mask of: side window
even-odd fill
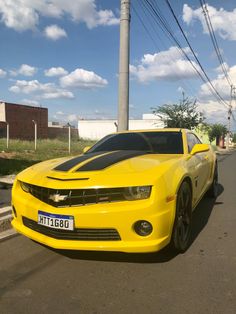
[[[195,135],[191,133],[187,133],[187,138],[188,148],[188,152],[190,153],[195,144],[201,144],[201,142]]]

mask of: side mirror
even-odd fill
[[[86,153],[91,147],[92,146],[87,146],[83,148],[83,153]]]
[[[192,155],[194,155],[198,153],[209,151],[209,149],[210,149],[208,144],[195,144],[190,153]]]

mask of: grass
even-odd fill
[[[16,174],[22,170],[35,163],[45,160],[61,157],[68,156],[68,141],[61,139],[62,140],[57,139],[51,140],[48,139],[44,140],[37,140],[37,151],[34,150],[34,141],[10,140],[9,143],[9,149],[6,148],[6,139],[0,139],[0,175]],[[83,150],[84,147],[93,145],[95,141],[85,140],[71,140],[71,151],[70,155],[72,156],[80,154]]]

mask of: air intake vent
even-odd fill
[[[108,228],[75,228],[73,231],[69,230],[60,230],[54,229],[40,225],[35,221],[27,218],[26,217],[22,217],[23,223],[25,226],[35,231],[45,235],[56,239],[67,240],[91,241],[120,241],[121,239],[119,234],[116,229]]]

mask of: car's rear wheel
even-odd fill
[[[172,232],[171,247],[175,252],[181,253],[185,252],[188,247],[190,243],[191,230],[192,226],[192,195],[191,188],[188,182],[184,181],[181,186],[179,190],[177,195],[176,208],[176,212],[174,224]]]
[[[207,193],[208,196],[212,198],[217,198],[218,194],[218,169],[217,164],[216,164],[214,172],[213,181]]]

